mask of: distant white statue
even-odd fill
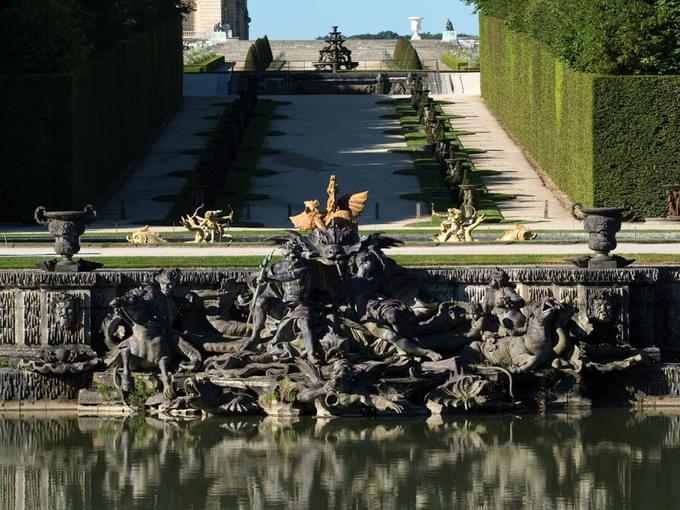
[[[421,30],[422,20],[425,18],[418,16],[410,17],[408,19],[410,23],[410,29],[412,32],[411,40],[421,40],[419,33]]]

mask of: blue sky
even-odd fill
[[[471,6],[467,6],[460,0],[248,0],[248,7],[252,21],[250,27],[250,39],[267,35],[271,39],[312,39],[328,33],[332,25],[338,25],[341,32],[346,35],[378,32],[384,30],[391,30],[404,35],[409,33],[409,24],[407,20],[409,16],[424,16],[422,28],[424,32],[440,32],[444,29],[447,17],[451,19],[458,33],[478,34],[478,19]]]

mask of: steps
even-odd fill
[[[285,60],[295,62],[318,62],[319,52],[326,44],[324,40],[271,40],[270,44],[275,58],[282,53]],[[393,54],[396,43],[395,39],[385,40],[349,39],[344,43],[346,47],[352,51],[352,57],[354,61],[383,61],[386,53],[391,56]],[[441,54],[449,51],[453,48],[452,44],[436,40],[412,41],[424,65],[435,68],[436,63],[440,61]],[[215,50],[218,54],[223,55],[227,61],[243,62],[246,58],[248,50],[253,41],[229,40],[216,46]]]

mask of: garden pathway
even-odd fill
[[[579,223],[572,219],[569,211],[561,205],[556,196],[545,184],[525,157],[520,147],[514,143],[478,95],[456,96],[436,96],[436,98],[453,102],[442,106],[445,113],[465,117],[450,120],[452,125],[456,130],[471,132],[460,137],[466,148],[474,148],[483,149],[487,152],[471,156],[478,170],[491,170],[498,173],[483,176],[483,181],[491,193],[516,196],[516,198],[497,202],[499,208],[506,220],[530,224],[537,223],[536,228],[578,228]],[[548,217],[544,217],[546,201],[548,206]]]
[[[388,135],[386,130],[399,128],[398,121],[388,117],[394,114],[393,106],[380,103],[381,97],[350,95],[308,95],[303,96],[272,96],[274,100],[290,102],[277,108],[276,113],[287,117],[271,121],[270,130],[278,131],[279,136],[269,136],[266,140],[267,149],[273,149],[272,153],[261,156],[257,164],[259,170],[273,170],[275,174],[254,178],[250,189],[251,193],[267,195],[268,199],[250,201],[250,218],[241,213],[241,218],[270,227],[290,227],[288,215],[302,212],[304,200],[317,199],[325,206],[327,183],[330,175],[336,175],[341,195],[368,190],[369,200],[361,224],[378,223],[400,225],[415,221],[415,202],[400,198],[401,194],[417,191],[419,185],[416,177],[394,174],[396,170],[410,169],[412,164],[409,155],[390,152],[391,148],[406,147],[401,135]],[[376,204],[379,210],[376,220]]]
[[[226,97],[226,74],[188,75],[184,82],[185,93],[178,111],[173,114],[132,164],[129,171],[102,203],[97,205],[98,217],[96,226],[153,224],[163,222],[172,207],[172,201],[158,201],[159,197],[180,194],[188,181],[181,173],[193,170],[199,157],[199,152],[206,144],[207,138],[202,135],[215,129],[227,101],[231,100]]]

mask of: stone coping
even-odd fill
[[[512,281],[526,283],[557,283],[562,284],[597,283],[630,283],[649,284],[659,282],[680,283],[680,266],[637,266],[632,268],[614,269],[584,269],[566,266],[503,266]],[[74,287],[85,288],[107,286],[130,285],[151,282],[156,271],[152,269],[116,269],[112,268],[83,273],[50,273],[37,270],[0,270],[0,287],[24,288],[47,287]],[[436,280],[466,283],[487,283],[496,268],[492,266],[440,266],[409,268],[410,270],[423,273],[424,278],[427,273]],[[247,268],[211,268],[182,269],[181,284],[205,286],[218,285],[223,279],[234,279],[239,282],[245,281],[254,273],[258,271],[258,267]]]

